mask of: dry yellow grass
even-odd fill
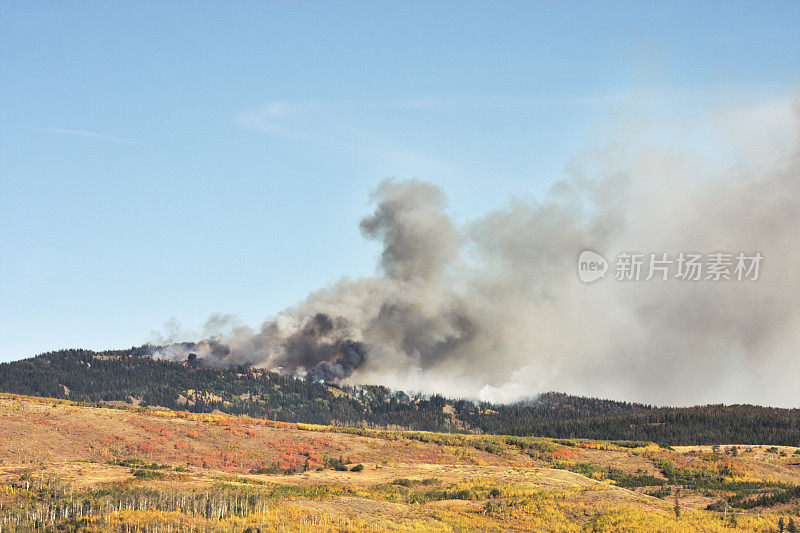
[[[157,495],[186,491],[195,498],[204,491],[256,494],[266,498],[268,511],[245,516],[202,517],[188,514],[186,509],[121,509],[115,514],[101,512],[80,527],[102,531],[122,531],[133,523],[153,525],[142,531],[241,530],[247,528],[313,530],[417,530],[662,531],[763,531],[777,525],[777,516],[766,512],[723,514],[701,510],[716,498],[687,490],[680,496],[681,516],[676,518],[673,499],[658,499],[644,493],[648,488],[630,489],[618,487],[601,475],[594,479],[535,460],[511,445],[493,454],[468,445],[440,445],[401,435],[389,439],[352,434],[328,427],[278,423],[242,417],[84,406],[72,402],[1,394],[0,403],[0,511],[28,501],[38,488],[58,482],[69,490],[91,495],[103,487],[125,494],[142,489],[153,489]],[[627,474],[646,473],[664,479],[651,459],[654,454],[686,467],[713,466],[706,447],[677,447],[674,452],[657,448],[632,450],[602,443],[559,447],[557,456],[568,462],[615,468]],[[738,447],[754,451],[723,459],[730,467],[754,478],[800,484],[800,471],[763,447]],[[295,474],[253,474],[250,470],[284,461],[325,456],[342,458],[365,466],[360,472],[310,468]],[[135,467],[109,463],[132,458],[159,465],[152,477],[134,476]],[[14,525],[9,517],[3,531]]]

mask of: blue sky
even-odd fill
[[[637,94],[655,95],[661,113],[691,112],[717,105],[717,99],[756,99],[795,94],[800,82],[800,2],[578,2],[369,2],[10,2],[0,2],[0,360],[11,360],[62,347],[113,348],[140,344],[172,317],[189,329],[198,328],[212,312],[229,312],[254,325],[342,275],[373,275],[378,247],[359,236],[358,220],[369,212],[368,193],[385,176],[416,177],[442,185],[457,216],[466,220],[503,204],[512,196],[533,198],[563,176],[566,163],[601,137],[604,126]]]

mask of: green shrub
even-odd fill
[[[165,477],[164,473],[151,470],[139,469],[137,470],[133,470],[132,472],[135,477],[143,479],[162,479]]]
[[[250,470],[249,473],[252,474],[278,474],[280,469],[274,464],[267,466],[261,466]]]

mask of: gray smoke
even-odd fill
[[[402,389],[497,401],[512,401],[552,390],[672,405],[708,402],[747,402],[797,406],[796,377],[800,371],[797,345],[800,340],[800,155],[797,137],[798,120],[786,103],[763,113],[725,114],[725,132],[736,131],[723,156],[687,156],[679,151],[629,144],[621,157],[618,144],[585,155],[571,164],[569,178],[555,185],[543,201],[514,199],[505,207],[459,225],[449,213],[444,193],[436,185],[416,180],[385,179],[371,195],[376,210],[359,225],[365,238],[378,240],[383,246],[378,276],[355,280],[345,278],[308,296],[303,302],[252,329],[222,315],[209,319],[206,338],[191,349],[211,365],[250,364],[313,380],[378,383]],[[617,253],[759,252],[765,257],[759,281],[617,281],[611,278],[586,286],[577,278],[577,256],[586,248],[601,252],[611,263]],[[159,355],[175,359],[185,357],[186,349],[171,347]],[[746,134],[754,123],[760,125],[753,135]],[[765,120],[771,135],[762,136]]]

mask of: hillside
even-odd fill
[[[715,405],[684,408],[658,408],[644,405],[551,393],[542,394],[534,401],[508,405],[475,404],[471,401],[434,397],[413,397],[381,386],[342,387],[290,378],[257,369],[242,367],[222,369],[203,366],[196,362],[183,364],[154,360],[146,356],[147,347],[113,351],[67,350],[47,353],[30,359],[0,364],[0,392],[67,399],[85,402],[119,402],[145,406],[150,405],[199,413],[220,412],[283,421],[358,427],[541,436],[560,438],[587,438],[613,440],[645,440],[667,445],[715,444],[724,442],[800,446],[800,409],[782,409],[743,405],[731,406]]]
[[[100,407],[64,400],[0,394],[0,527],[1,531],[58,530],[93,531],[240,531],[273,530],[311,531],[402,530],[453,531],[778,531],[779,519],[800,521],[800,449],[760,446],[689,447],[666,449],[649,443],[374,430],[285,423],[247,417],[114,406]]]

